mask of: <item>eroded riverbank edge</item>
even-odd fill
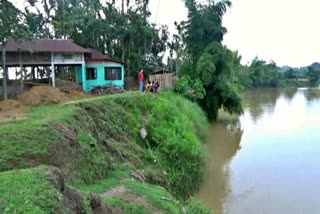
[[[197,105],[174,94],[165,92],[157,94],[126,93],[118,95],[107,96],[89,101],[65,105],[44,105],[33,107],[28,118],[3,124],[0,128],[1,159],[0,170],[1,189],[0,210],[5,212],[20,211],[26,211],[43,213],[50,212],[80,211],[93,213],[100,208],[106,212],[123,213],[181,213],[183,209],[182,201],[187,199],[196,192],[200,183],[204,169],[205,156],[202,144],[207,139],[208,122],[203,112]],[[185,208],[187,212],[197,209],[207,212],[195,201],[190,199]],[[56,182],[52,177],[63,177],[63,185],[57,187]],[[141,128],[145,129],[148,134],[145,140],[140,137]],[[77,198],[78,202],[71,206],[69,198]],[[110,194],[112,190],[118,189],[118,193]]]

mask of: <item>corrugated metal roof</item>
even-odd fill
[[[87,49],[88,51],[92,53],[91,58],[89,59],[96,60],[107,60],[114,61],[108,56],[103,54],[97,50],[96,49],[88,48]]]
[[[95,49],[90,48],[86,49],[91,53],[91,57],[87,58],[86,57],[86,62],[92,62],[99,61],[97,62],[105,61],[109,61],[118,63],[122,64],[124,63],[113,59],[107,55],[102,54],[102,53]]]
[[[152,73],[155,74],[170,73],[171,73],[173,72],[169,70],[164,68],[158,68]]]
[[[38,39],[40,40],[30,41],[26,41],[19,43],[18,43],[13,40],[8,40],[6,44],[6,51],[9,52],[27,51],[36,52],[63,52],[72,53],[70,52],[77,53],[89,53],[90,51],[74,43],[73,40],[67,39]]]

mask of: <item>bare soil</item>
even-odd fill
[[[26,118],[28,110],[29,110],[31,105],[43,104],[54,103],[61,103],[69,101],[73,97],[85,96],[85,94],[81,92],[72,92],[69,96],[62,92],[58,89],[50,86],[36,86],[31,89],[18,96],[16,100],[6,100],[0,101],[0,123],[6,122],[17,119],[21,119]]]
[[[87,94],[81,91],[71,91],[68,93],[69,97],[73,97],[71,98],[76,97],[88,97],[93,96],[91,94]]]
[[[16,119],[22,119],[26,117],[26,113],[29,108],[29,107],[24,105],[18,101],[14,100],[2,100],[4,101],[0,101],[0,123],[5,122]]]
[[[39,104],[58,103],[62,103],[68,101],[69,99],[67,95],[57,89],[50,86],[35,86],[30,90],[26,92],[25,92],[17,97],[17,100],[24,104],[31,105]]]

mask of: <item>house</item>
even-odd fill
[[[123,87],[124,85],[124,65],[120,62],[116,61],[94,49],[86,49],[74,43],[73,40],[67,39],[39,39],[34,41],[26,41],[18,43],[12,40],[7,41],[5,45],[6,53],[6,67],[11,68],[17,67],[24,68],[31,68],[32,72],[36,68],[41,68],[41,78],[46,76],[48,83],[55,87],[56,85],[56,81],[62,79],[79,83],[81,86],[83,91],[89,91],[96,86],[101,85],[113,85]],[[28,78],[21,71],[20,78],[23,79]],[[3,63],[1,59],[0,65],[2,66]],[[37,77],[40,75],[32,75]]]
[[[116,61],[94,49],[86,49],[92,54],[85,59],[85,68],[86,66],[85,78],[80,68],[78,68],[76,73],[77,78],[77,82],[82,83],[84,91],[89,91],[96,86],[101,85],[124,86],[124,66],[121,62]],[[83,80],[85,80],[85,84],[83,84]]]

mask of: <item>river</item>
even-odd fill
[[[202,201],[206,207],[210,208],[213,214],[281,214],[285,213],[296,214],[320,214],[320,89],[300,89],[258,89],[247,91],[244,95],[244,114],[237,119],[231,120],[221,120],[211,124],[209,140],[205,146],[208,154],[207,172],[199,192],[196,197]]]

